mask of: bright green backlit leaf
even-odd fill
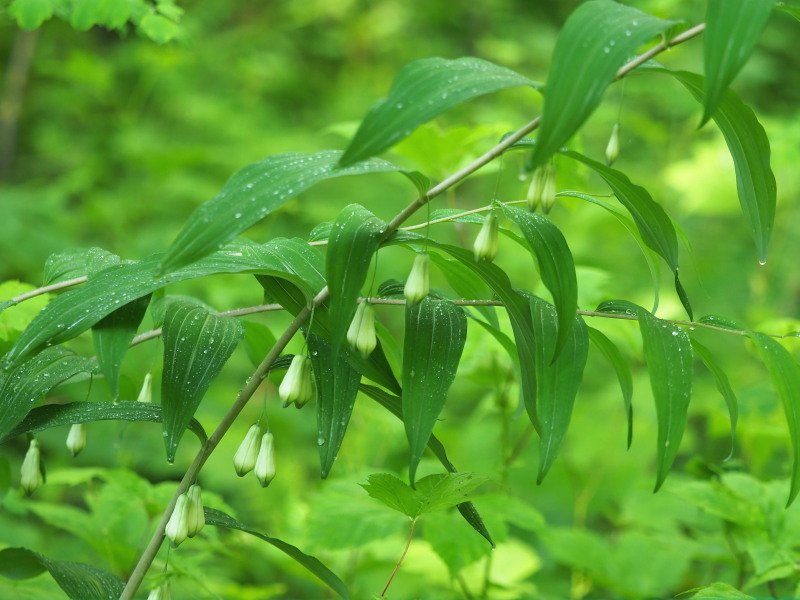
[[[52,17],[56,3],[54,0],[13,0],[8,9],[9,14],[14,18],[22,29],[33,30],[37,28],[45,21]]]
[[[467,494],[485,482],[486,478],[477,476],[473,473],[464,473],[431,474],[418,480],[414,489],[393,475],[383,473],[370,475],[367,484],[360,484],[370,496],[378,500],[387,506],[412,518],[428,513],[446,509],[468,501]]]

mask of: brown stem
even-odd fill
[[[37,41],[39,30],[32,31],[20,31],[16,34],[12,48],[7,68],[3,94],[0,100],[0,180],[8,179],[15,155],[17,132],[23,104],[24,94]]]
[[[380,595],[380,598],[384,598],[387,591],[402,563],[410,546],[417,518],[413,518],[411,523],[406,543],[402,554],[394,568],[383,590]]]

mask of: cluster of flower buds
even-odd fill
[[[310,358],[299,354],[294,356],[287,372],[279,387],[279,395],[285,408],[294,402],[297,409],[301,408],[313,398],[314,394],[314,388],[312,368]]]
[[[149,403],[152,401],[152,374],[148,372],[145,376],[143,384],[137,399],[138,402]]]
[[[265,432],[262,437],[259,451],[255,462],[254,473],[262,487],[267,487],[274,478],[276,473],[276,469],[274,449],[274,438],[272,432]]]
[[[555,202],[556,188],[555,167],[552,161],[538,167],[533,173],[528,191],[527,198],[528,207],[531,212],[535,211],[541,206],[543,213],[548,214]]]
[[[35,438],[30,440],[30,444],[23,461],[21,468],[21,475],[20,486],[26,495],[31,495],[39,486],[43,481],[41,466],[41,455],[38,441]]]
[[[356,312],[347,333],[347,340],[352,348],[360,353],[362,357],[366,358],[370,355],[377,345],[377,339],[375,331],[375,326],[374,307],[367,299],[358,305]]]
[[[237,475],[241,477],[252,471],[256,463],[258,451],[258,440],[261,433],[261,429],[260,425],[256,423],[250,427],[245,437],[234,456],[234,467]]]
[[[86,443],[86,431],[85,424],[80,423],[78,424],[73,424],[70,429],[66,441],[66,445],[72,456],[75,457],[82,451]]]
[[[490,211],[486,216],[482,227],[473,245],[475,260],[479,262],[483,261],[488,262],[493,261],[497,254],[498,250],[498,218],[494,211]]]
[[[167,581],[155,588],[151,589],[147,598],[147,600],[171,600],[171,594],[169,584]]]
[[[200,487],[194,483],[185,494],[179,496],[172,514],[165,528],[165,534],[174,549],[188,537],[194,537],[203,528],[205,521]]]
[[[618,157],[620,148],[620,125],[617,121],[612,128],[612,132],[605,151],[605,154],[607,165],[610,166],[615,162]]]
[[[404,287],[404,295],[407,301],[412,304],[416,304],[425,298],[429,292],[429,266],[430,258],[427,252],[417,254],[408,278]]]

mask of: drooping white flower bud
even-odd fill
[[[556,196],[556,179],[555,166],[553,162],[549,162],[545,167],[545,177],[541,200],[542,210],[544,214],[548,214],[554,205]]]
[[[279,397],[281,398],[284,408],[288,407],[291,403],[295,403],[297,408],[301,408],[313,398],[314,392],[313,376],[310,358],[300,354],[294,356],[292,361],[279,387]]]
[[[611,135],[606,148],[605,154],[607,165],[610,166],[615,162],[618,157],[620,148],[620,125],[617,121],[613,126]]]
[[[21,476],[20,485],[25,494],[29,496],[41,485],[42,479],[40,459],[40,450],[38,440],[32,439],[23,461],[21,468]]]
[[[365,300],[358,305],[356,312],[347,333],[347,339],[352,348],[359,351],[363,358],[367,358],[375,348],[377,344],[375,329],[374,307],[369,301]]]
[[[191,538],[201,531],[205,523],[204,511],[200,485],[194,484],[187,490],[188,503],[187,536]]]
[[[184,493],[179,496],[172,514],[165,528],[165,536],[170,540],[171,547],[175,548],[188,537],[188,513],[189,501],[188,496]]]
[[[149,371],[145,376],[143,384],[137,399],[138,402],[148,403],[152,401],[152,375]]]
[[[149,594],[147,600],[171,600],[171,594],[169,584],[169,582],[165,582],[157,587],[152,589]]]
[[[404,295],[408,302],[415,304],[419,302],[427,296],[429,291],[429,254],[425,252],[417,254],[404,288]]]
[[[551,162],[540,166],[533,173],[529,187],[527,197],[528,209],[533,213],[540,205],[545,215],[551,209],[555,200],[556,187],[555,172],[555,165]]]
[[[272,432],[266,432],[262,437],[259,451],[254,471],[255,475],[260,483],[262,487],[267,487],[274,478],[276,473],[276,469],[274,451],[274,440]]]
[[[77,424],[73,424],[70,429],[66,441],[66,445],[72,456],[75,457],[80,453],[85,446],[86,442],[86,431],[85,424],[81,423]]]
[[[476,239],[473,247],[475,259],[477,262],[484,261],[491,262],[496,257],[498,250],[498,220],[494,211],[490,211],[486,216],[482,227]]]
[[[252,424],[234,456],[234,465],[237,475],[241,477],[248,473],[254,468],[257,456],[258,448],[258,439],[261,433],[261,427],[257,424]]]

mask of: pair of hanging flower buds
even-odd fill
[[[205,519],[200,486],[194,483],[187,491],[179,496],[171,516],[165,528],[164,533],[169,540],[171,547],[175,548],[187,538],[191,538],[198,534],[205,524]]]
[[[267,487],[274,478],[276,473],[276,468],[274,446],[274,435],[268,431],[262,435],[260,425],[256,422],[249,429],[243,441],[234,456],[234,467],[238,476],[242,477],[252,470],[262,487]]]

